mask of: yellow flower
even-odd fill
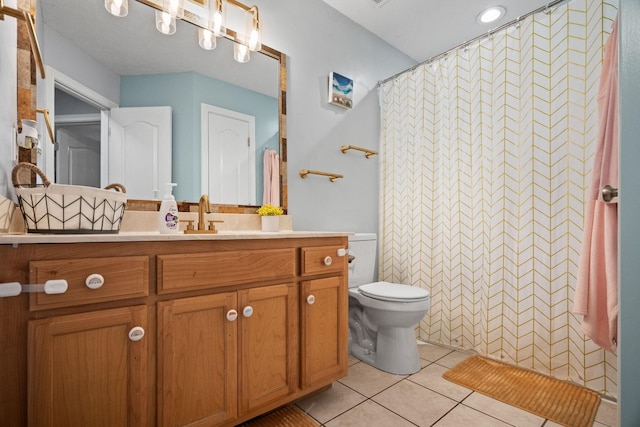
[[[265,204],[258,208],[256,212],[260,215],[263,216],[278,216],[283,214],[283,209],[277,206],[274,206],[269,204]]]

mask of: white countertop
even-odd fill
[[[237,214],[208,214],[206,219],[222,220],[217,224],[218,234],[185,234],[181,232],[174,234],[161,234],[157,231],[157,212],[137,211],[126,211],[119,233],[109,234],[51,234],[29,233],[0,233],[0,244],[31,244],[54,243],[130,242],[137,241],[155,242],[170,241],[228,240],[275,239],[325,237],[342,237],[354,234],[350,232],[316,231],[292,231],[292,218],[287,215],[280,216],[280,232],[260,232],[260,219],[259,215]],[[180,212],[180,219],[189,219],[197,221],[198,217],[197,213],[190,213]],[[14,214],[14,220],[19,220],[18,225],[11,229],[24,230],[21,214]],[[186,224],[181,224],[182,229]]]
[[[145,241],[149,242],[201,240],[225,240],[276,239],[322,237],[342,237],[354,234],[350,232],[297,231],[264,232],[253,230],[248,231],[221,231],[217,234],[186,234],[182,233],[174,234],[161,234],[157,232],[121,232],[117,234],[39,234],[32,233],[28,234],[0,234],[0,244],[11,244],[76,243]]]

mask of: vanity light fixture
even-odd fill
[[[240,40],[236,39],[236,44],[234,47],[234,59],[239,62],[247,62],[249,59],[249,55],[247,51],[245,54],[245,49],[252,51],[258,51],[262,48],[261,41],[261,31],[260,26],[259,11],[257,6],[248,6],[236,0],[227,0],[227,3],[237,7],[248,13],[251,19],[247,23],[247,27],[245,31],[245,36]],[[244,47],[237,46],[241,43]]]
[[[105,0],[104,4],[107,11],[108,11],[113,15],[119,17],[125,17],[128,13],[128,0]]]
[[[205,50],[214,50],[217,44],[216,37],[229,37],[234,43],[234,58],[237,62],[244,63],[250,60],[250,51],[260,51],[262,47],[262,33],[258,7],[246,5],[237,0],[209,0],[208,5],[208,14],[205,25],[198,24],[198,43]],[[184,0],[156,0],[152,2],[145,0],[137,0],[155,8],[156,29],[163,34],[170,35],[176,33],[176,21],[184,17]],[[249,17],[245,28],[242,28],[242,32],[229,29],[232,34],[228,35],[227,20],[227,8],[229,4],[240,9]],[[128,0],[105,0],[105,9],[114,16],[126,16],[128,12]],[[163,6],[160,11],[160,2]]]
[[[506,9],[502,6],[496,6],[485,9],[477,16],[476,21],[480,24],[484,24],[493,22],[501,18],[506,13]]]

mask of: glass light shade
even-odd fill
[[[156,10],[156,27],[158,31],[162,33],[168,35],[173,35],[176,31],[176,18],[172,17],[168,13]]]
[[[248,48],[252,51],[259,51],[261,48],[261,32],[259,28],[251,28],[248,32],[247,42]]]
[[[255,9],[248,20],[245,32],[246,36],[245,42],[251,51],[259,51],[261,48],[261,27],[258,15],[257,9]]]
[[[248,47],[242,43],[236,42],[234,45],[234,58],[237,62],[241,63],[245,63],[249,61],[250,57],[250,51]]]
[[[216,37],[222,37],[226,35],[226,1],[216,0],[216,4],[212,5],[210,16],[210,29],[212,30]]]
[[[203,28],[198,28],[199,43],[200,47],[206,50],[211,50],[215,49],[217,45],[216,38],[214,34],[211,30]]]
[[[128,13],[128,0],[105,0],[104,4],[107,11],[113,15],[119,17],[125,17]]]
[[[184,7],[183,0],[163,0],[163,11],[167,13],[172,17],[178,19],[182,19],[184,16]]]

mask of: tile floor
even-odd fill
[[[452,383],[442,378],[443,373],[472,354],[430,344],[419,345],[422,369],[418,373],[407,376],[394,375],[380,371],[352,357],[349,358],[349,375],[333,384],[332,388],[296,403],[322,426],[331,427],[345,426],[350,427],[402,427],[406,426],[463,427],[467,426],[482,427],[514,426],[521,427],[559,427],[560,425]],[[617,427],[617,406],[613,403],[602,400],[593,427]]]

